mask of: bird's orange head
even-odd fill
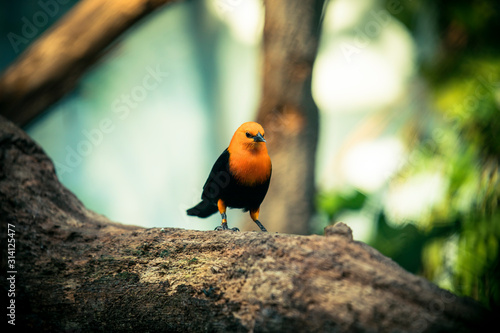
[[[248,185],[261,184],[268,180],[271,175],[271,161],[267,150],[264,130],[261,125],[255,122],[246,122],[239,127],[234,134],[229,146],[228,151],[230,155],[229,160],[230,169],[234,177],[242,184]]]
[[[236,131],[233,136],[228,149],[230,153],[234,151],[243,149],[248,151],[263,152],[265,151],[267,154],[267,149],[265,143],[265,133],[263,127],[259,124],[255,122],[246,122],[241,125]]]

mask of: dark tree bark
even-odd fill
[[[314,201],[315,181],[314,176],[316,147],[318,138],[318,110],[313,100],[311,90],[311,80],[312,68],[316,55],[319,37],[321,16],[324,0],[295,0],[291,1],[277,0],[264,1],[265,5],[263,86],[263,93],[257,120],[265,127],[269,150],[273,163],[273,174],[270,189],[262,208],[262,216],[273,221],[276,230],[298,234],[307,234],[309,230],[309,222],[314,210]]]
[[[51,159],[21,130],[0,116],[0,211],[1,263],[0,280],[4,320],[14,320],[16,329],[43,332],[158,332],[248,332],[353,332],[464,332],[485,330],[489,323],[489,313],[472,300],[458,297],[408,272],[364,243],[353,241],[350,229],[342,223],[325,229],[325,236],[303,236],[254,232],[206,232],[177,229],[148,229],[118,224],[86,209],[78,199],[58,182]],[[7,309],[14,301],[14,310]]]
[[[74,88],[79,79],[92,64],[102,55],[104,50],[124,32],[140,19],[161,6],[174,0],[130,0],[124,1],[82,0],[68,13],[29,47],[0,77],[0,114],[20,125],[27,123]]]

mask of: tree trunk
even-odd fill
[[[79,79],[92,64],[102,55],[104,50],[118,37],[140,19],[155,9],[173,0],[137,0],[117,1],[95,0],[82,0],[68,13],[29,47],[0,77],[0,114],[20,125],[27,123],[74,88]]]
[[[272,220],[278,231],[299,234],[309,234],[309,222],[314,210],[314,201],[315,181],[314,176],[316,147],[318,138],[318,111],[312,97],[311,88],[312,67],[316,56],[320,27],[320,19],[324,0],[295,0],[291,1],[277,0],[264,1],[265,5],[263,86],[263,93],[257,120],[265,127],[269,150],[273,163],[273,173],[270,189],[262,208],[263,218]]]
[[[353,240],[350,229],[342,223],[326,229],[326,236],[305,236],[251,232],[206,232],[177,229],[146,229],[118,224],[86,209],[78,199],[58,182],[52,162],[38,145],[16,126],[0,117],[0,214],[2,307],[10,327],[47,332],[75,331],[80,332],[157,332],[201,332],[205,331],[226,332],[314,332],[318,331],[427,332],[449,331],[462,332],[485,329],[488,325],[489,313],[472,300],[458,297],[406,271],[367,245]]]

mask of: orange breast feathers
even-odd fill
[[[231,153],[230,151],[229,164],[231,173],[240,184],[249,186],[263,183],[269,179],[271,172],[271,162],[266,148],[265,152],[252,153],[247,151],[243,152]]]
[[[230,171],[239,184],[250,186],[263,183],[270,178],[272,165],[268,153],[264,136],[264,130],[258,123],[250,122],[242,125],[235,133],[228,148],[229,156],[229,165]]]

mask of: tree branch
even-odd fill
[[[51,105],[73,89],[78,80],[88,68],[103,54],[103,50],[137,21],[159,7],[167,3],[174,2],[170,0],[129,0],[125,1],[81,0],[74,8],[30,46],[3,74],[0,78],[0,114],[20,125],[24,125]]]
[[[2,294],[8,305],[14,300],[14,311],[8,310],[18,328],[35,328],[41,332],[78,331],[216,331],[220,332],[337,331],[464,332],[488,327],[489,313],[472,300],[458,297],[410,273],[365,244],[352,240],[351,230],[342,223],[326,229],[326,236],[302,236],[253,232],[207,232],[176,229],[148,229],[118,224],[86,209],[78,199],[58,182],[52,163],[40,147],[16,126],[0,117],[0,206],[2,257],[1,278]],[[15,242],[15,253],[9,252],[7,245],[11,235]],[[15,262],[6,261],[9,256],[14,256]],[[9,294],[14,283],[15,295]]]

